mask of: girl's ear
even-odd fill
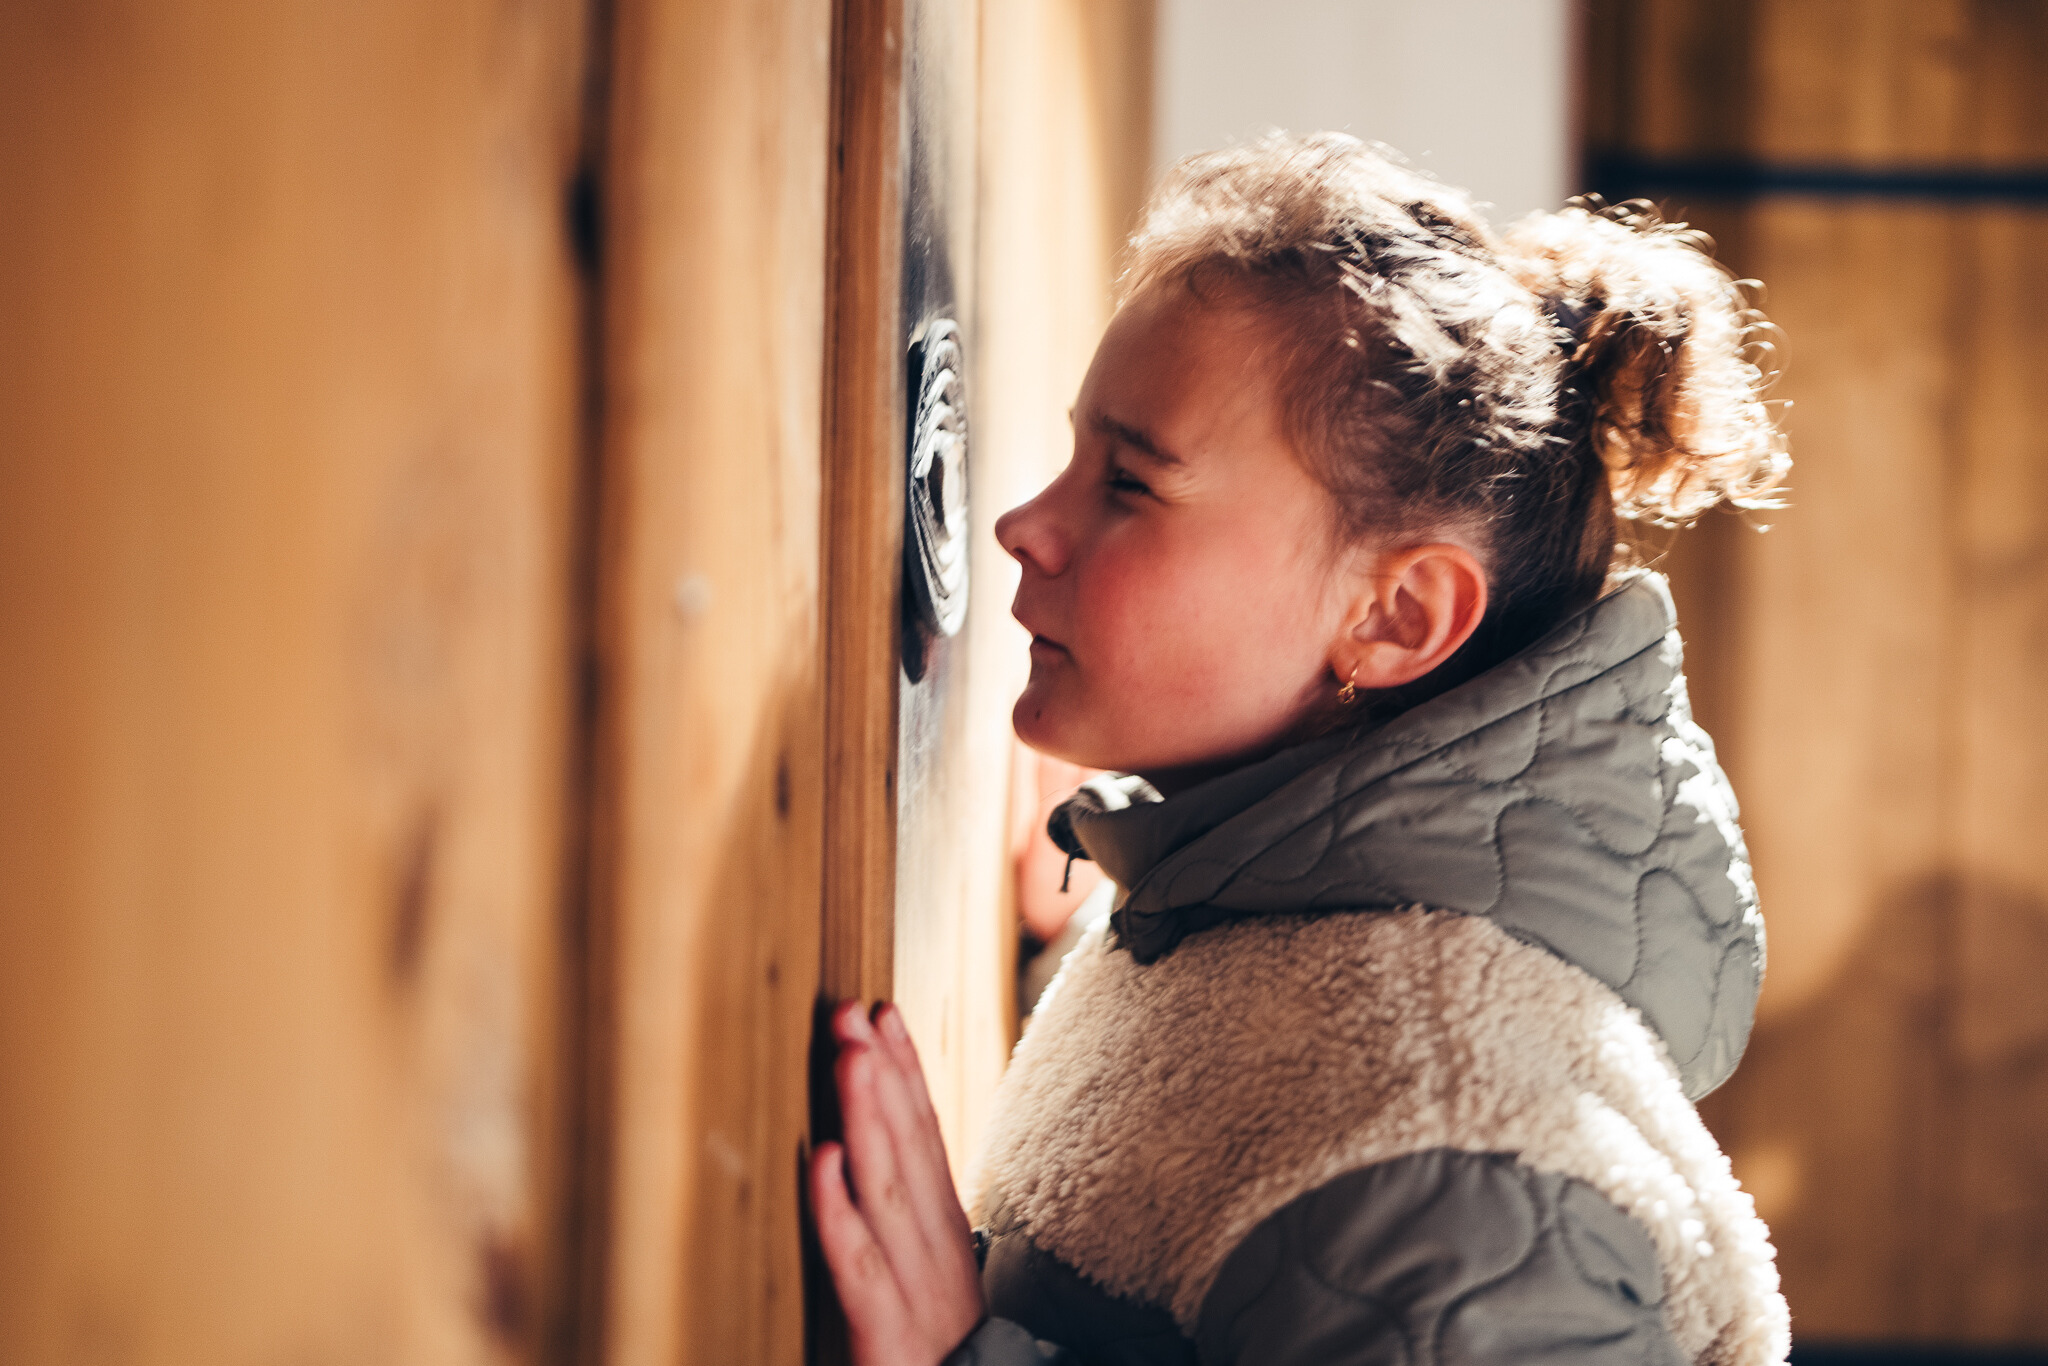
[[[1332,652],[1331,664],[1336,680],[1369,691],[1403,686],[1435,670],[1468,640],[1484,617],[1489,598],[1485,570],[1468,549],[1446,541],[1405,549],[1381,555],[1364,590],[1355,598],[1342,633]]]

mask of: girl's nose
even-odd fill
[[[1056,484],[1030,500],[1002,514],[996,521],[995,532],[1001,547],[1021,564],[1044,575],[1056,575],[1064,566],[1066,557],[1065,542],[1051,514],[1049,502]]]

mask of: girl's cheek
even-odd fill
[[[1145,555],[1143,545],[1133,544],[1136,538],[1128,536],[1092,549],[1075,567],[1077,606],[1092,625],[1109,630],[1122,631],[1142,624],[1142,619],[1156,606],[1163,570],[1171,574],[1170,559]]]

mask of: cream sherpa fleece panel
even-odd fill
[[[1609,988],[1552,955],[1514,940],[1488,919],[1423,911],[1256,918],[1197,935],[1149,967],[1109,948],[1099,927],[1077,947],[1040,1006],[1004,1080],[981,1163],[979,1205],[1108,1290],[1167,1307],[1189,1332],[1221,1263],[1255,1225],[1296,1197],[1356,1168],[1433,1148],[1514,1153],[1529,1167],[1585,1180],[1649,1231],[1663,1263],[1666,1322],[1681,1350],[1697,1362],[1774,1366],[1789,1352],[1789,1328],[1767,1232],[1684,1093],[1661,1042]]]

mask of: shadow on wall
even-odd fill
[[[1809,1342],[1906,1340],[1992,1346],[2048,1336],[2048,1125],[2048,901],[2036,893],[1957,870],[1912,879],[1875,907],[1835,983],[1797,1008],[1762,1021],[1731,1083],[1700,1106],[1774,1233],[1796,1333]],[[2048,1361],[2048,1352],[1987,1357],[1925,1347],[1852,1350],[1816,1347],[1799,1352],[1799,1362]]]

